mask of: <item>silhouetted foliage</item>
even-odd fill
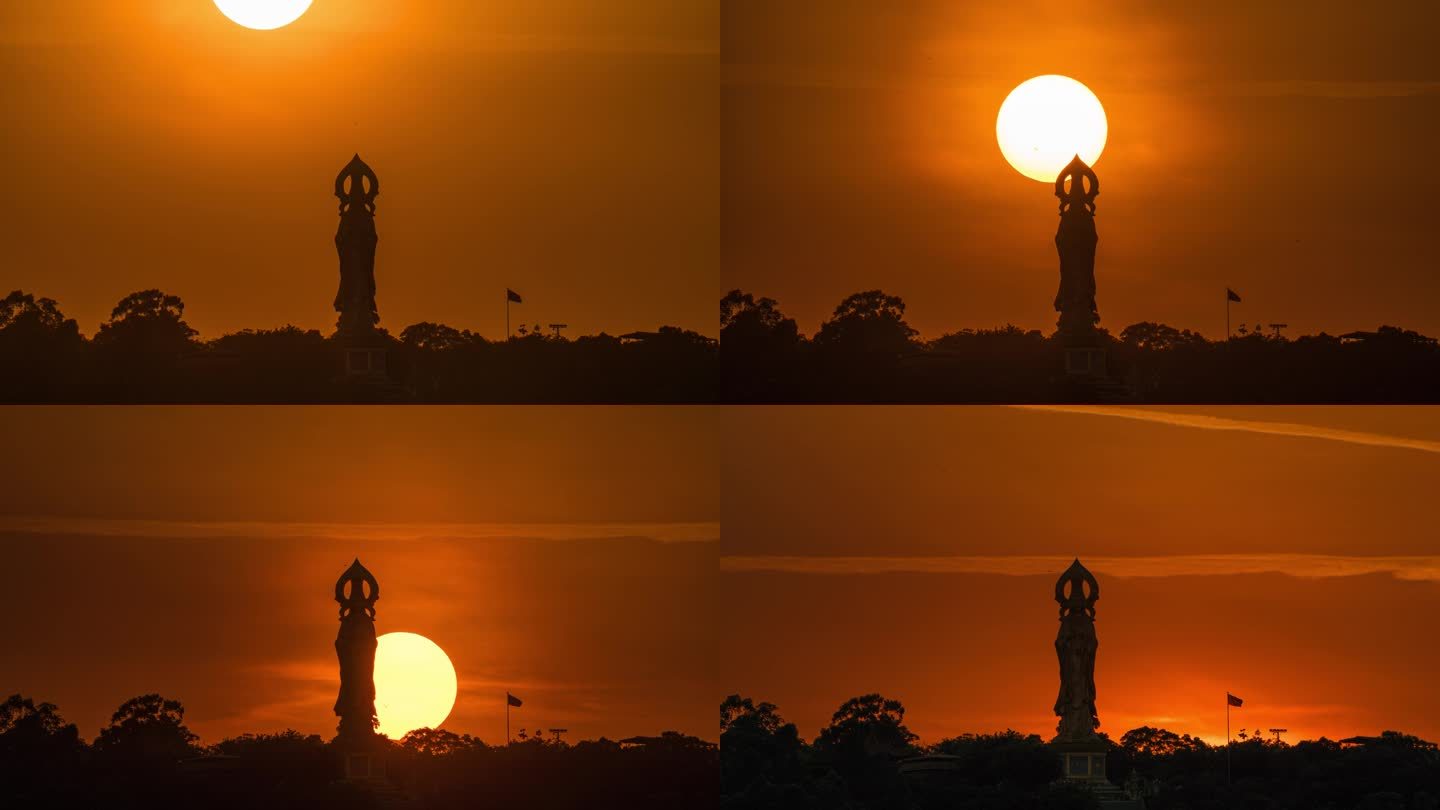
[[[199,738],[183,725],[184,709],[180,702],[153,693],[130,699],[120,706],[112,716],[110,725],[102,729],[94,744],[95,751],[104,757],[134,762],[141,761],[176,761],[196,753],[195,743]]]
[[[1147,321],[1126,326],[1116,338],[1102,328],[1097,337],[1108,358],[1108,380],[1088,384],[1065,375],[1064,348],[1058,336],[1008,325],[997,329],[964,329],[924,342],[904,320],[904,302],[877,289],[848,296],[810,340],[793,328],[774,300],[735,289],[722,298],[721,369],[725,402],[1067,402],[1126,401],[1168,403],[1287,403],[1440,402],[1440,340],[1391,326],[1334,337],[1326,334],[1295,338],[1249,328],[1228,341],[1210,341],[1197,332]]]
[[[1090,789],[1062,780],[1059,756],[1039,735],[1024,735],[1011,730],[995,734],[967,734],[922,747],[903,726],[903,706],[873,693],[847,701],[811,745],[799,738],[794,725],[785,722],[774,705],[731,694],[721,705],[721,795],[725,810],[767,810],[783,808],[844,808],[848,810],[1096,810],[1101,806]],[[1337,742],[1324,739],[1289,745],[1256,732],[1230,748],[1233,783],[1226,784],[1225,749],[1166,729],[1143,727],[1127,731],[1116,744],[1105,737],[1108,775],[1113,784],[1143,799],[1150,810],[1229,810],[1233,808],[1270,808],[1274,810],[1369,810],[1373,808],[1440,809],[1440,755],[1435,744],[1396,731]]]
[[[65,320],[55,301],[16,291],[0,302],[0,402],[278,402],[697,403],[718,400],[718,340],[672,326],[616,337],[605,334],[570,339],[527,327],[521,337],[498,342],[442,324],[423,322],[405,327],[397,340],[381,328],[372,336],[387,352],[385,377],[357,382],[343,376],[345,343],[335,336],[287,325],[277,329],[247,329],[203,341],[184,320],[184,301],[156,289],[126,295],[91,340],[86,340],[73,320]]]
[[[388,779],[366,784],[343,780],[342,752],[320,737],[290,730],[267,734],[244,734],[204,747],[184,725],[184,709],[179,702],[151,694],[125,701],[91,746],[79,738],[75,725],[66,724],[53,706],[14,695],[0,706],[0,807],[47,808],[103,807],[165,810],[283,808],[364,810],[398,806],[427,810],[515,806],[554,808],[635,808],[639,810],[717,807],[718,746],[674,731],[616,742],[604,739],[573,744],[534,735],[522,743],[491,747],[476,738],[439,729],[417,729],[398,742],[381,741]]]
[[[36,801],[39,796],[51,796],[57,806],[75,797],[65,780],[84,765],[86,747],[80,739],[76,725],[65,723],[52,703],[36,703],[15,693],[0,705],[0,785],[4,791],[17,798],[17,806]]]

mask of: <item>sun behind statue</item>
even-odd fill
[[[242,26],[257,30],[273,30],[287,25],[298,19],[309,9],[313,0],[214,0],[216,6],[225,16]]]
[[[1047,183],[1054,182],[1058,174],[1077,155],[1092,167],[1104,149],[1108,133],[1108,123],[1101,102],[1090,89],[1076,80],[1061,75],[1044,75],[1027,80],[1012,90],[1000,107],[996,125],[997,139],[1004,158],[1019,172],[1029,178]]]

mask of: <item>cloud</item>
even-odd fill
[[[1291,96],[1342,99],[1398,98],[1434,95],[1440,94],[1440,82],[1430,81],[1326,81],[1304,80],[1264,80],[1226,84],[1216,89],[1216,93],[1242,96],[1273,97]]]
[[[1096,573],[1119,577],[1227,576],[1249,574],[1276,574],[1309,579],[1387,574],[1399,580],[1440,582],[1440,556],[1395,556],[1373,557],[1289,554],[1233,554],[1118,557],[1087,557],[1084,564]],[[721,556],[721,573],[779,573],[817,575],[932,574],[970,574],[1015,576],[1054,575],[1070,563],[1063,557],[1033,556],[815,557],[791,556]]]
[[[1440,453],[1440,441],[1429,440],[1295,423],[1235,419],[1224,417],[1123,407],[1082,406],[1018,405],[1012,407],[1027,410],[1127,419],[1171,426],[1205,430],[1243,432],[1286,437],[1316,439],[1359,445],[1410,450],[1431,453]]]
[[[571,523],[537,524],[419,523],[394,524],[374,523],[357,524],[333,523],[221,521],[182,521],[85,518],[0,516],[0,533],[108,537],[219,539],[244,538],[332,540],[354,541],[479,540],[596,541],[626,539],[646,539],[662,543],[719,542],[719,522],[679,523]]]

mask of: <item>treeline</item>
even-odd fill
[[[365,785],[343,780],[341,754],[319,736],[289,730],[272,734],[246,734],[203,746],[185,724],[182,704],[153,694],[127,700],[90,744],[81,739],[76,726],[65,722],[54,705],[14,695],[0,705],[0,808],[217,808],[292,808],[308,810],[410,807],[419,810],[446,810],[478,806],[554,808],[715,808],[718,755],[715,744],[673,732],[618,742],[604,739],[573,744],[537,737],[503,746],[490,746],[470,736],[423,728],[388,746],[383,757],[389,779]]]
[[[1115,335],[1101,329],[1100,340],[1108,355],[1108,386],[1073,382],[1064,375],[1064,352],[1058,336],[1008,325],[994,329],[964,329],[925,341],[905,320],[905,301],[877,289],[848,296],[813,335],[805,336],[774,300],[735,289],[721,300],[721,386],[728,402],[962,402],[1039,403],[1117,400],[1162,403],[1440,403],[1440,340],[1411,331],[1385,325],[1373,332],[1308,335],[1294,339],[1257,330],[1223,341],[1211,341],[1195,332],[1153,322],[1131,324]]]
[[[905,725],[903,704],[872,693],[846,701],[813,741],[803,740],[794,724],[784,721],[775,705],[733,695],[721,703],[721,807],[728,810],[1096,810],[1101,806],[1090,790],[1062,780],[1059,756],[1037,735],[1024,735],[1012,730],[991,734],[969,734],[924,745]],[[1435,810],[1440,807],[1440,752],[1435,744],[1396,731],[1339,742],[1324,739],[1288,744],[1259,733],[1245,734],[1230,746],[1228,779],[1226,748],[1164,729],[1141,727],[1126,732],[1117,743],[1104,736],[1108,779],[1152,810]]]
[[[266,402],[287,403],[372,401],[538,403],[638,403],[715,402],[718,396],[718,343],[711,337],[673,327],[619,336],[604,334],[569,339],[532,329],[506,341],[491,341],[469,331],[427,322],[407,326],[397,338],[382,330],[387,369],[380,384],[343,378],[343,348],[334,337],[292,326],[236,332],[203,341],[184,319],[184,301],[155,289],[126,295],[92,337],[84,337],[75,320],[64,317],[56,301],[16,290],[0,301],[0,401],[43,403],[223,402],[244,403]]]

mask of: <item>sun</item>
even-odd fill
[[[448,656],[439,646],[429,639],[414,633],[396,632],[379,636],[375,659],[374,679],[379,732],[396,741],[415,728],[439,728],[453,709],[458,689],[456,672]]]
[[[1003,155],[1016,170],[1027,177],[1052,184],[1059,173],[1077,154],[1088,164],[1093,165],[1100,156],[1107,139],[1108,125],[1104,109],[1095,94],[1082,83],[1062,75],[1042,75],[1023,82],[1010,93],[1000,107],[996,124],[997,139]]]
[[[305,13],[311,5],[313,0],[214,0],[215,4],[224,15],[233,21],[245,27],[258,30],[272,30],[292,23]]]

